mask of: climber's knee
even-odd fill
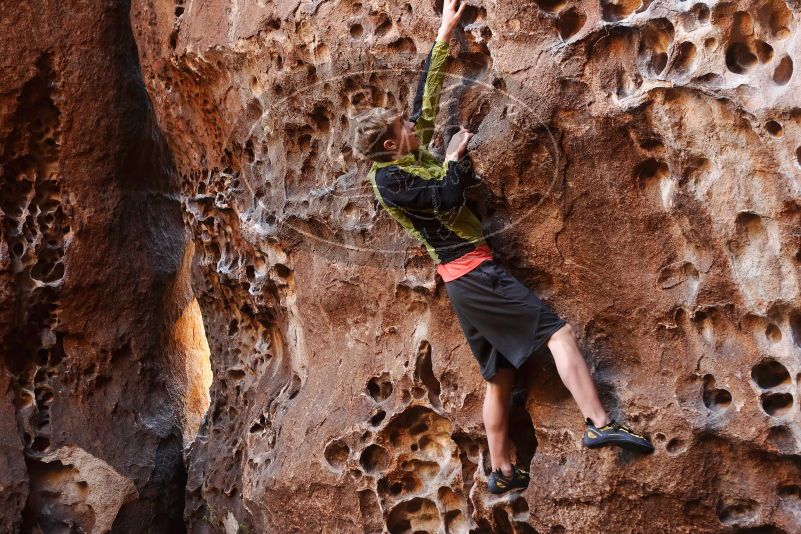
[[[567,323],[553,334],[552,334],[547,343],[549,347],[553,344],[556,344],[566,342],[570,340],[575,339],[575,332],[571,325]]]

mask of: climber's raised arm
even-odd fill
[[[451,33],[458,24],[466,3],[459,4],[459,0],[444,0],[442,18],[436,40],[425,61],[423,72],[419,79],[410,120],[415,123],[415,131],[420,140],[422,146],[427,147],[433,134],[435,118],[438,110],[440,93],[444,77],[444,71],[448,58],[448,49]]]

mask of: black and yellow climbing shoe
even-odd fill
[[[612,420],[607,424],[601,427],[597,427],[592,423],[591,419],[587,418],[586,423],[587,427],[584,433],[582,441],[585,446],[589,448],[596,448],[611,445],[615,445],[630,451],[642,453],[648,453],[653,452],[654,448],[650,441],[645,437],[634,432],[631,429]]]
[[[500,468],[490,473],[488,480],[488,486],[490,493],[497,494],[501,494],[511,490],[525,489],[528,485],[530,480],[529,472],[512,464],[512,474],[508,477],[503,474]]]

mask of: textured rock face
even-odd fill
[[[190,532],[798,532],[801,528],[800,407],[801,381],[801,192],[800,5],[797,0],[718,2],[623,0],[473,3],[453,41],[437,147],[462,123],[476,132],[471,157],[485,184],[470,194],[497,258],[574,326],[609,411],[651,434],[658,450],[646,459],[611,450],[589,452],[580,448],[581,416],[559,380],[547,350],[518,373],[530,393],[511,413],[516,458],[532,468],[532,486],[517,497],[494,498],[486,492],[487,451],[480,415],[484,386],[429,256],[375,205],[362,162],[350,150],[351,116],[368,106],[408,107],[421,64],[436,34],[438,2],[200,2],[136,0],[131,9],[135,49],[126,4],[100,2],[27,4],[0,17],[0,48],[15,53],[0,82],[0,530],[181,531],[183,518]],[[208,403],[208,357],[214,373],[207,416],[193,438]]]
[[[183,489],[186,476],[182,460],[182,440],[190,440],[208,403],[207,386],[198,381],[195,359],[208,360],[194,334],[204,332],[189,281],[191,247],[175,194],[179,184],[167,148],[157,129],[139,71],[128,9],[124,2],[38,2],[1,10],[0,45],[6,59],[0,84],[0,372],[0,532],[174,532],[182,530]]]
[[[531,394],[515,415],[517,457],[531,462],[533,485],[517,499],[494,499],[485,492],[486,451],[481,420],[482,381],[428,257],[374,203],[365,176],[368,165],[355,158],[348,145],[352,115],[369,105],[408,106],[422,60],[436,32],[438,6],[433,2],[136,2],[133,16],[147,86],[182,176],[185,216],[197,246],[194,281],[210,342],[214,374],[211,410],[189,457],[186,518],[193,531],[362,532],[637,532],[714,532],[748,528],[787,533],[801,530],[799,381],[801,346],[801,297],[799,293],[801,132],[799,3],[781,0],[726,2],[557,1],[474,3],[465,16],[466,29],[454,37],[436,144],[464,123],[476,132],[473,161],[487,186],[473,195],[497,257],[574,326],[609,410],[652,435],[658,451],[649,458],[580,449],[581,416],[560,383],[547,352],[522,373]]]
[[[363,532],[634,532],[640,530],[710,532],[762,527],[767,533],[801,530],[799,383],[801,344],[801,298],[799,294],[801,131],[799,88],[799,4],[780,0],[721,2],[601,2],[474,3],[465,16],[467,28],[454,37],[437,144],[462,123],[477,131],[472,159],[487,187],[472,194],[497,257],[575,327],[609,410],[652,435],[658,451],[649,458],[580,449],[581,416],[560,383],[547,352],[521,372],[530,396],[514,413],[517,457],[531,462],[533,485],[516,499],[490,497],[485,490],[486,449],[481,421],[482,382],[427,255],[376,207],[364,176],[368,165],[355,158],[348,145],[352,115],[368,105],[408,106],[423,56],[431,45],[438,19],[436,3],[335,2],[136,2],[133,15],[145,80],[182,178],[185,219],[197,247],[193,278],[210,342],[214,374],[208,418],[189,456],[186,519],[192,531]]]

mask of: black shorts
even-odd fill
[[[489,380],[500,367],[520,368],[527,360],[530,355],[542,349],[551,335],[567,323],[552,311],[530,290],[502,267],[493,261],[487,260],[471,271],[445,284],[445,288],[474,356],[478,361],[483,379]]]

